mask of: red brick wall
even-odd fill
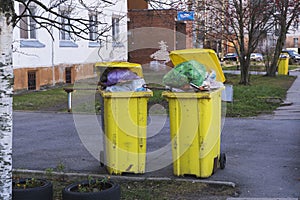
[[[149,56],[159,49],[159,42],[162,41],[166,42],[169,51],[176,49],[176,23],[177,11],[172,9],[173,10],[129,10],[128,13],[129,22],[128,23],[128,32],[129,30],[128,39],[128,58],[130,62],[135,62],[139,63],[144,64],[148,63],[154,59]],[[187,47],[191,47],[192,40],[189,37],[192,35],[187,33],[186,44]],[[181,27],[180,32],[184,32],[188,33],[189,31],[184,30],[183,31]],[[191,28],[190,23],[186,25],[187,28]]]
[[[128,13],[128,17],[130,18],[129,29],[144,27],[158,27],[174,29],[175,22],[175,18],[177,14],[177,10],[129,10]]]
[[[129,9],[147,9],[148,7],[148,3],[144,0],[128,0],[127,3],[128,10]]]
[[[286,41],[285,48],[300,48],[300,37],[298,36],[287,36]],[[295,47],[294,39],[294,38],[298,38],[298,43]]]

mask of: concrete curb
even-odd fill
[[[175,181],[180,182],[180,181],[184,182],[201,183],[207,184],[214,185],[226,186],[234,188],[236,187],[236,184],[232,182],[228,181],[217,181],[211,180],[193,179],[179,178],[159,177],[134,177],[128,176],[108,175],[99,174],[79,173],[72,173],[56,172],[54,171],[50,173],[50,174],[57,175],[63,175],[69,177],[75,177],[73,176],[82,177],[86,177],[91,176],[97,178],[101,178],[108,177],[108,176],[112,179],[119,180],[146,181],[146,180],[155,181]],[[13,169],[13,172],[20,173],[27,173],[38,174],[47,175],[48,173],[46,171],[38,170],[18,169]]]

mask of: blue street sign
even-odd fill
[[[193,21],[194,19],[194,11],[179,11],[177,14],[177,20],[180,21]]]

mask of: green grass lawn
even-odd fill
[[[288,89],[291,85],[296,77],[279,75],[274,78],[260,75],[251,75],[251,84],[248,86],[243,85],[239,85],[240,76],[238,75],[226,74],[227,83],[233,85],[234,91],[233,97],[234,101],[232,104],[228,103],[227,110],[227,116],[234,117],[245,117],[256,116],[260,114],[269,114],[279,106],[280,106],[280,100],[284,100],[286,97],[286,93]]]
[[[300,69],[300,65],[289,65],[289,70],[291,70]]]
[[[55,109],[56,111],[60,111],[59,107],[63,108],[67,111],[67,94],[61,87],[57,88],[31,92],[29,91],[25,93],[23,93],[17,94],[13,96],[13,109],[16,110],[31,110],[35,111],[40,110],[51,110]]]
[[[227,80],[226,83],[233,85],[234,93],[234,103],[228,103],[226,115],[229,117],[248,117],[266,113],[270,113],[280,105],[280,99],[284,100],[286,96],[286,92],[296,78],[292,76],[281,76],[279,75],[274,78],[262,76],[263,75],[251,75],[251,85],[247,86],[239,85],[240,75],[225,74]],[[61,86],[60,88],[50,89],[44,91],[26,92],[28,93],[14,95],[14,99],[13,106],[14,110],[53,111],[58,111],[67,112],[67,94]],[[99,93],[94,90],[79,90],[73,93],[73,112],[78,112],[99,113],[101,107]],[[149,100],[149,105],[160,104],[166,107],[168,103],[161,95],[162,90],[153,90],[153,96]],[[145,73],[145,79],[147,83],[152,82],[161,83],[164,73],[158,72],[156,73]]]

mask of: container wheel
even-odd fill
[[[226,164],[226,157],[225,153],[221,153],[220,156],[220,161],[219,159],[220,165],[220,169],[224,169]]]

